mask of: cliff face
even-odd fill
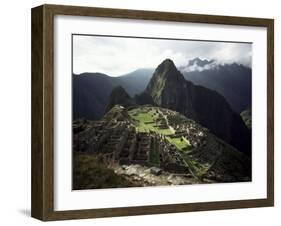
[[[201,86],[194,85],[192,82],[186,81],[180,71],[178,71],[174,64],[170,59],[165,59],[156,69],[145,91],[147,93],[151,96],[154,102],[158,105],[162,107],[177,111],[183,114],[187,117],[193,119],[209,129],[217,136],[229,143],[244,153],[250,154],[251,148],[251,137],[248,129],[239,115],[233,111],[223,96],[222,96],[216,92]]]

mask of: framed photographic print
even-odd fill
[[[32,9],[32,216],[42,220],[55,220],[89,218],[210,210],[274,206],[274,55],[274,20],[268,19],[203,15],[101,8],[49,5],[43,5]]]

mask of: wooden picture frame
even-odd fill
[[[32,217],[45,221],[105,217],[168,213],[194,211],[199,211],[257,207],[274,206],[274,23],[273,19],[269,19],[238,17],[176,13],[145,11],[119,9],[99,8],[70,6],[54,5],[43,5],[32,9],[32,123],[32,194],[31,211]],[[135,19],[143,20],[166,21],[198,23],[225,25],[233,25],[263,27],[267,29],[267,161],[267,198],[261,199],[191,203],[184,203],[164,205],[143,206],[114,208],[86,209],[81,209],[65,211],[54,211],[54,142],[53,138],[54,126],[54,42],[54,15],[63,15],[95,17]]]

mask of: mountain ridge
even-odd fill
[[[143,91],[148,82],[147,80],[150,78],[149,73],[150,69],[141,69],[125,75],[121,77],[112,77],[108,75],[101,73],[92,73],[72,74],[72,90],[73,112],[73,118],[76,119],[80,118],[84,118],[92,120],[97,120],[101,118],[104,114],[112,91],[116,86],[122,86],[131,97],[138,93]]]
[[[224,65],[212,63],[209,64],[207,69],[197,70],[185,70],[181,67],[180,70],[183,74],[186,80],[193,82],[196,85],[200,85],[205,87],[216,91],[225,97],[228,102],[236,113],[240,113],[245,110],[251,108],[252,102],[252,70],[248,67],[241,64],[234,63],[230,64],[224,64]]]
[[[73,110],[73,115],[74,119],[80,118],[95,119],[101,118],[105,111],[109,98],[111,92],[116,86],[121,85],[131,97],[135,97],[139,103],[145,104],[143,103],[153,102],[149,96],[142,91],[147,87],[149,80],[153,74],[152,69],[139,69],[125,75],[117,77],[111,77],[108,75],[100,73],[83,73],[79,75],[73,74],[73,105],[76,106]],[[234,63],[232,66],[225,64],[212,69],[201,71],[196,71],[185,73],[181,70],[181,67],[178,68],[184,76],[185,80],[191,81],[193,84],[202,86],[215,91],[224,96],[233,110],[240,114],[243,110],[251,108],[251,69]],[[208,60],[209,64],[212,60]],[[202,60],[200,61],[206,61],[206,59]]]

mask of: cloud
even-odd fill
[[[85,72],[98,72],[107,74],[110,76],[117,76],[125,74],[140,68],[156,68],[164,59],[169,58],[173,60],[178,67],[186,65],[188,61],[196,57],[203,59],[213,59],[220,63],[240,63],[251,67],[252,49],[252,45],[244,43],[234,43],[216,42],[198,41],[176,40],[149,39],[135,38],[106,37],[100,36],[89,36],[73,35],[73,72],[78,74]]]

